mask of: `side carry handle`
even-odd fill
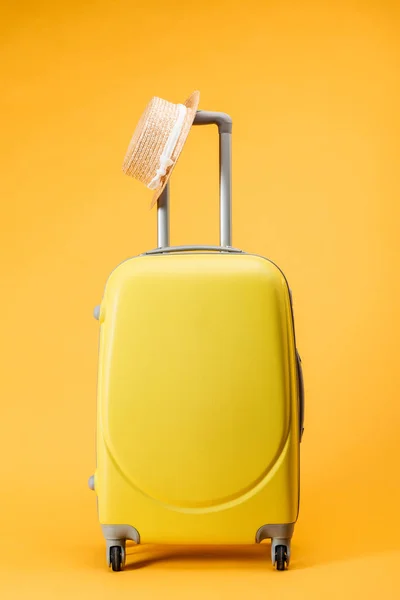
[[[300,353],[296,350],[297,365],[297,369],[299,392],[299,431],[300,443],[303,437],[304,429],[304,420],[305,400],[303,372],[302,367]]]
[[[220,247],[231,247],[232,243],[232,201],[231,152],[232,120],[230,116],[225,113],[208,111],[197,111],[193,125],[207,125],[212,124],[217,125],[219,136],[219,178],[220,200]],[[169,204],[170,192],[168,183],[158,201],[157,217],[158,233],[158,248],[170,247]]]

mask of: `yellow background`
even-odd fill
[[[157,598],[306,598],[399,597],[399,422],[399,252],[400,132],[399,105],[400,11],[397,3],[379,0],[324,2],[301,1],[143,2],[32,2],[4,3],[1,27],[1,222],[1,256],[0,589],[4,598],[106,598],[114,597]],[[234,118],[234,245],[271,257],[282,267],[293,287],[298,339],[304,365],[306,386],[306,428],[302,450],[301,513],[294,540],[292,569],[282,575],[271,570],[268,547],[187,551],[145,547],[130,550],[129,567],[122,575],[107,572],[103,540],[97,522],[95,499],[85,483],[95,467],[95,405],[98,328],[91,315],[111,269],[124,259],[156,245],[155,211],[149,212],[150,191],[121,173],[122,158],[140,114],[153,94],[179,103],[195,89],[202,90],[201,108],[228,111]],[[193,130],[172,180],[172,243],[217,242],[217,146],[214,128]]]

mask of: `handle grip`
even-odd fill
[[[220,134],[225,133],[232,134],[232,119],[227,113],[217,112],[198,110],[193,125],[200,125],[213,124],[217,125]]]
[[[203,125],[214,124],[218,126],[219,138],[219,170],[220,204],[220,247],[231,247],[232,243],[232,193],[231,170],[231,144],[232,122],[231,117],[225,113],[206,111],[197,111],[194,121],[194,125]],[[169,193],[169,183],[165,188],[163,193],[158,200],[157,218],[158,228],[158,248],[169,247]]]

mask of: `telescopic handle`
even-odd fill
[[[231,148],[232,128],[232,120],[230,116],[225,113],[208,111],[197,111],[193,125],[205,125],[214,124],[218,126],[219,140],[219,179],[220,201],[220,247],[231,247],[232,243],[232,156]],[[169,247],[169,185],[168,183],[158,201],[158,248]]]

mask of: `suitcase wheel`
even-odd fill
[[[287,551],[287,547],[284,545],[277,545],[275,551],[275,565],[277,570],[279,571],[283,571],[287,568],[288,562]]]
[[[123,564],[122,555],[122,548],[119,546],[112,546],[110,549],[110,564],[112,568],[113,571],[121,571],[122,569]]]

